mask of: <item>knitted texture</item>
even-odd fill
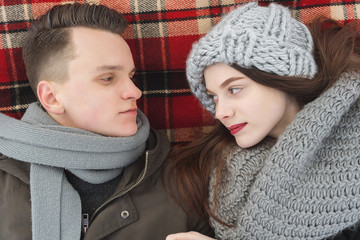
[[[223,178],[220,182],[216,200],[220,209],[215,213],[224,221],[236,227],[228,228],[211,219],[211,223],[215,230],[217,239],[254,239],[258,240],[267,239],[320,239],[334,235],[340,231],[357,223],[360,219],[360,79],[360,74],[352,73],[344,73],[332,87],[319,97],[304,107],[297,115],[295,119],[279,137],[277,141],[266,139],[256,146],[248,149],[234,148],[227,160]],[[210,203],[214,211],[214,204],[212,200],[214,195],[215,172],[213,172],[210,181]]]
[[[261,7],[253,2],[237,8],[224,17],[210,32],[193,45],[191,52],[187,60],[186,73],[190,88],[195,95],[209,112],[215,113],[215,105],[212,99],[207,95],[203,73],[206,67],[218,62],[230,65],[235,64],[244,67],[253,67],[266,72],[284,76],[300,76],[310,78],[316,74],[317,68],[313,55],[313,43],[311,35],[307,27],[303,24],[292,17],[289,10],[285,7],[277,4],[271,4],[267,7]]]
[[[32,221],[32,239],[80,239],[81,223],[81,203],[79,195],[65,177],[64,169],[68,170],[83,180],[96,185],[110,180],[122,173],[123,168],[134,162],[144,153],[150,129],[149,122],[143,113],[139,111],[137,120],[138,130],[135,135],[127,137],[107,137],[80,129],[60,126],[41,108],[39,103],[33,103],[29,107],[20,121],[0,113],[0,154],[25,162],[31,163],[30,174],[31,207]]]

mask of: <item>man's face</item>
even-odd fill
[[[72,36],[75,58],[69,62],[68,68],[69,79],[60,84],[55,84],[57,91],[56,95],[58,100],[64,106],[64,112],[61,116],[56,116],[56,120],[62,125],[81,129],[108,136],[113,136],[122,137],[134,135],[137,131],[137,126],[136,122],[137,110],[136,100],[141,97],[141,92],[134,84],[132,80],[135,70],[132,55],[128,46],[122,37],[116,34],[100,30],[96,30],[88,28],[72,28]]]

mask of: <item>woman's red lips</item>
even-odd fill
[[[247,124],[248,123],[240,123],[242,124],[237,124],[233,125],[228,128],[229,129],[231,134],[234,135],[243,129]]]

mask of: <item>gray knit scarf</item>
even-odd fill
[[[81,223],[81,201],[78,194],[67,180],[63,169],[68,170],[85,181],[95,184],[103,183],[112,179],[122,173],[122,169],[138,159],[145,150],[146,142],[150,129],[148,121],[144,114],[139,110],[137,120],[138,130],[135,135],[128,137],[108,137],[78,129],[60,126],[41,108],[39,103],[32,103],[20,121],[0,113],[0,152],[9,157],[26,162],[31,163],[30,174],[30,180],[32,215],[32,236],[34,240],[41,239],[80,239]]]
[[[344,73],[332,87],[315,100],[307,105],[297,114],[296,118],[286,129],[276,142],[269,139],[258,145],[249,149],[233,148],[228,157],[225,172],[225,177],[221,180],[216,200],[219,208],[216,212],[219,217],[227,223],[234,225],[234,228],[225,227],[211,218],[211,223],[214,228],[218,239],[240,239],[244,240],[253,239],[259,240],[266,239],[320,239],[331,236],[348,227],[354,226],[360,219],[360,75],[356,73]],[[214,194],[215,175],[213,171],[210,181],[210,204],[214,210],[214,204],[211,200]]]

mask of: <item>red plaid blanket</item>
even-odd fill
[[[139,85],[143,92],[143,96],[139,102],[139,106],[148,117],[152,126],[157,129],[169,138],[171,142],[184,142],[189,141],[193,138],[196,131],[200,131],[213,125],[213,117],[206,111],[202,109],[198,101],[192,96],[187,84],[184,71],[186,58],[193,42],[208,31],[213,25],[217,23],[222,15],[238,4],[249,1],[239,0],[131,0],[126,1],[110,0],[101,0],[97,2],[116,9],[124,14],[130,25],[124,35],[133,53],[135,64],[138,70],[137,76]],[[58,4],[72,2],[59,0],[0,0],[0,111],[12,117],[20,118],[30,102],[36,101],[27,81],[21,54],[22,41],[30,22],[53,6]],[[342,23],[360,18],[360,0],[295,0],[291,1],[281,0],[274,1],[258,1],[263,5],[275,2],[288,6],[292,9],[294,17],[308,24],[315,16],[322,15],[335,19]]]

